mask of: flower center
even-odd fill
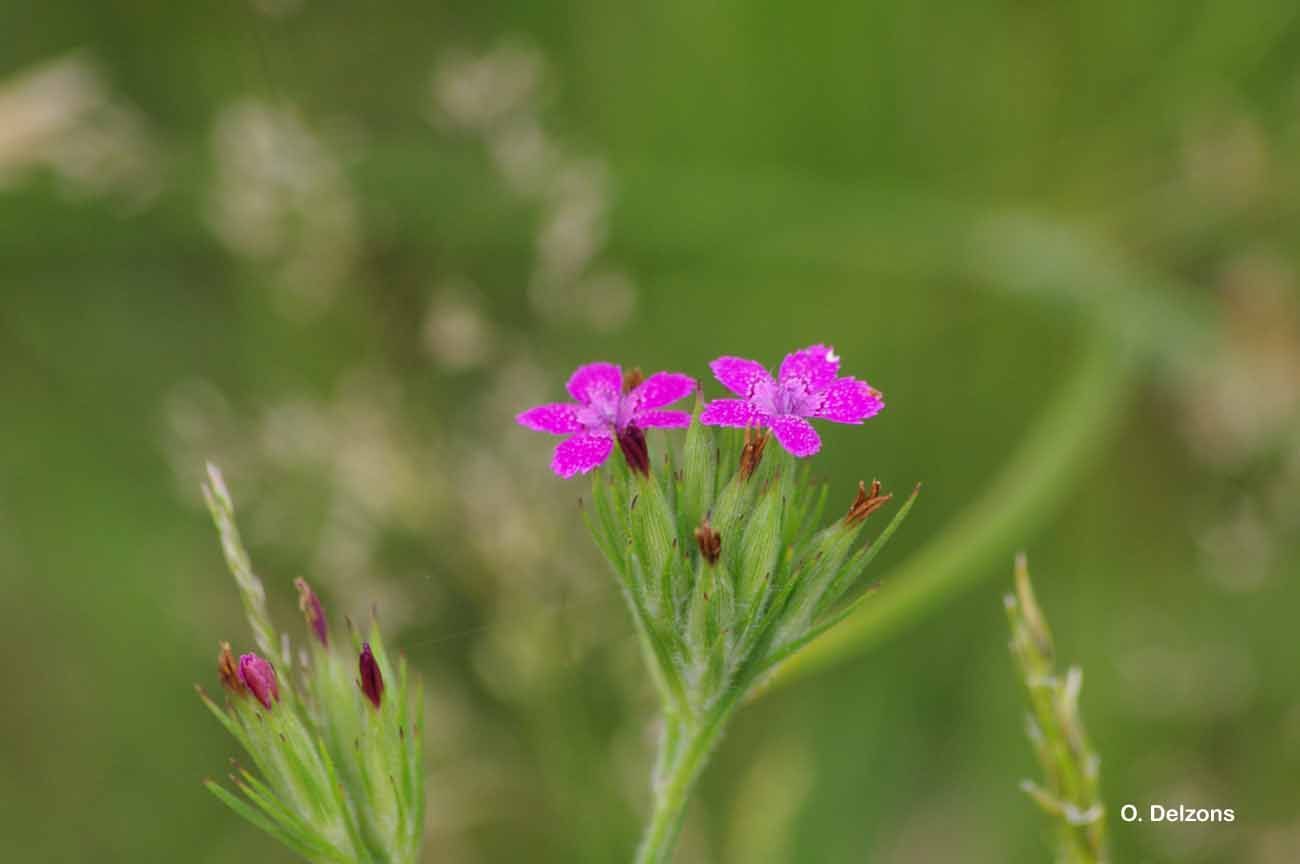
[[[794,415],[805,416],[810,413],[812,408],[810,395],[805,388],[804,383],[796,379],[779,382],[762,382],[756,387],[752,401],[759,411],[770,416]]]
[[[589,403],[578,410],[577,419],[589,432],[616,431],[625,428],[631,420],[632,409],[631,400],[623,398],[619,393],[602,390],[593,390],[589,395]]]

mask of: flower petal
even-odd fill
[[[840,359],[829,346],[818,344],[787,355],[782,362],[779,372],[780,383],[784,384],[795,379],[803,384],[805,393],[816,393],[831,385],[835,380],[838,373]]]
[[[555,434],[570,434],[581,431],[583,427],[577,417],[578,406],[566,403],[551,403],[537,406],[517,415],[515,419],[521,425],[533,430]]]
[[[614,442],[612,438],[585,434],[578,434],[557,445],[552,463],[552,470],[561,477],[568,478],[579,473],[587,473],[601,464],[608,458],[613,448]]]
[[[743,397],[751,397],[760,383],[772,380],[769,371],[756,361],[732,356],[722,356],[711,362],[710,367],[716,379],[731,391]]]
[[[609,363],[594,363],[578,367],[567,382],[566,387],[571,396],[577,401],[585,405],[590,405],[595,401],[607,404],[617,404],[621,391],[623,378],[621,369],[618,365]]]
[[[879,413],[884,408],[884,402],[881,394],[865,382],[849,377],[844,377],[836,380],[825,392],[814,416],[839,423],[859,424]]]
[[[707,404],[701,414],[700,422],[705,425],[739,427],[766,425],[766,418],[747,400],[727,399],[718,399]]]
[[[799,458],[813,455],[821,448],[820,436],[806,420],[792,415],[784,415],[771,419],[771,427],[777,440],[788,452]]]
[[[641,428],[686,428],[690,426],[691,416],[688,412],[652,410],[639,412],[634,419],[635,425]]]
[[[694,378],[680,373],[658,372],[643,381],[628,396],[635,414],[643,409],[658,408],[675,402],[692,394],[698,385]]]

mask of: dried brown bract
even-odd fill
[[[739,475],[742,480],[747,480],[757,468],[762,459],[763,452],[769,439],[768,435],[760,430],[754,430],[747,427],[745,431],[745,442],[740,459],[739,470]]]
[[[220,651],[218,659],[218,669],[221,682],[224,688],[229,692],[236,695],[242,695],[246,689],[238,671],[238,666],[232,651],[230,643],[222,641],[220,645]]]
[[[861,523],[874,512],[882,507],[893,497],[891,493],[881,493],[881,483],[877,480],[873,480],[869,490],[863,481],[859,482],[857,495],[844,518],[846,526],[853,526]]]
[[[708,565],[714,565],[719,560],[721,549],[721,535],[715,531],[714,532],[706,517],[695,530],[694,535],[701,553]]]

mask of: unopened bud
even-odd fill
[[[769,436],[761,430],[756,431],[746,426],[744,434],[744,445],[740,459],[739,468],[739,475],[742,480],[747,480],[753,473],[760,463]]]
[[[384,688],[384,684],[381,671],[368,643],[364,643],[362,649],[359,660],[360,688],[376,709],[380,707]]]
[[[224,688],[229,692],[236,695],[242,695],[246,690],[239,673],[238,666],[231,649],[230,643],[222,641],[220,645],[220,651],[218,659],[218,669],[221,682]]]
[[[892,497],[892,493],[881,493],[881,483],[874,479],[869,490],[863,482],[859,482],[857,495],[844,518],[845,525],[850,527],[861,523],[874,512],[884,506]]]
[[[299,605],[309,626],[322,646],[328,647],[328,633],[327,622],[319,598],[303,579],[297,578],[294,584],[299,593]]]
[[[720,556],[721,546],[721,539],[720,534],[714,531],[706,518],[698,526],[694,533],[699,549],[706,562],[710,565],[716,564]]]
[[[635,472],[647,477],[649,476],[650,461],[646,439],[643,431],[635,425],[628,425],[618,433],[618,443],[629,467]]]
[[[238,668],[239,676],[243,683],[265,708],[271,709],[274,702],[279,701],[278,680],[272,664],[254,653],[240,655]]]

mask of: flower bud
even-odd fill
[[[384,689],[384,684],[381,671],[368,643],[364,643],[362,649],[359,660],[360,688],[377,710],[380,706]]]
[[[320,601],[305,580],[298,578],[294,584],[299,593],[299,605],[309,626],[323,647],[328,647],[328,632],[326,619]]]
[[[242,695],[247,691],[239,674],[238,666],[232,652],[230,643],[222,641],[220,645],[220,651],[218,659],[219,677],[224,688],[229,692],[236,695]]]
[[[650,464],[647,442],[643,431],[635,425],[629,425],[618,433],[617,441],[629,467],[635,472],[648,477]]]
[[[272,664],[254,653],[249,653],[240,656],[238,670],[240,679],[265,708],[271,709],[274,702],[279,701],[278,680]]]

